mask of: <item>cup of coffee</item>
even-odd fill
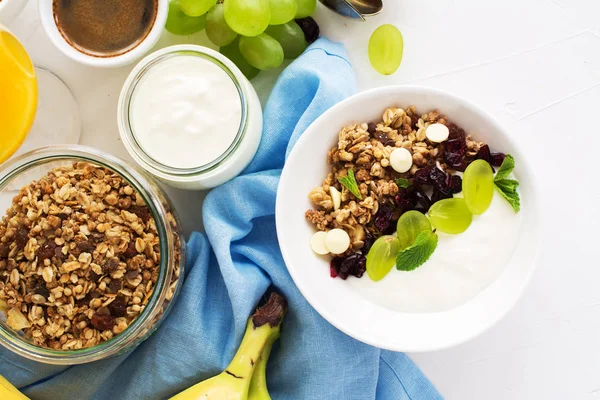
[[[115,67],[129,64],[139,59],[154,46],[162,33],[167,19],[169,0],[39,0],[39,11],[43,27],[53,44],[62,52],[75,61],[92,66],[103,67]]]

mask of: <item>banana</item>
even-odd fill
[[[24,395],[7,380],[2,376],[0,374],[0,399],[5,400],[29,400],[29,398]]]
[[[248,394],[255,367],[261,363],[259,359],[263,353],[266,346],[271,345],[280,334],[281,323],[287,308],[287,302],[282,296],[273,292],[264,306],[258,308],[254,314],[249,318],[244,336],[241,344],[233,359],[229,365],[221,374],[201,382],[174,396],[170,400],[248,400]],[[259,391],[267,393],[263,399],[271,399],[266,390],[266,377],[264,383],[264,391]],[[265,358],[265,366],[269,354]],[[262,378],[258,381],[262,383]]]
[[[259,360],[255,368],[250,384],[248,396],[248,400],[272,400],[268,391],[266,376],[266,368],[273,344],[278,339],[280,335],[272,335],[263,350]]]

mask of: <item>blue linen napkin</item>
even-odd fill
[[[248,316],[271,283],[289,300],[289,311],[284,321],[281,338],[274,347],[268,366],[268,384],[273,399],[398,400],[441,399],[440,395],[412,362],[403,354],[380,350],[350,338],[325,321],[303,298],[288,273],[279,250],[275,229],[275,200],[279,177],[287,154],[306,127],[328,108],[355,92],[355,77],[343,46],[321,38],[282,73],[266,105],[263,137],[258,153],[243,175],[211,192],[204,203],[203,214],[207,237],[194,233],[188,244],[188,269],[184,286],[172,313],[158,331],[131,353],[82,366],[62,367],[43,365],[19,357],[5,350],[0,350],[0,373],[34,399],[164,399],[198,382],[221,372],[231,360],[242,338]]]

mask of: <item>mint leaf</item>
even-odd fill
[[[404,188],[402,189],[408,188],[411,184],[409,180],[404,178],[399,178],[395,180],[395,182],[399,188]]]
[[[502,180],[508,178],[508,177],[513,170],[515,166],[515,162],[513,156],[509,154],[507,154],[504,160],[495,177],[496,182],[497,181]]]
[[[419,233],[419,234],[413,244],[405,249],[399,252],[396,258],[396,269],[404,271],[412,271],[424,264],[430,257],[436,249],[438,242],[438,237],[435,232],[427,231]]]
[[[494,184],[500,193],[510,204],[515,212],[520,212],[520,198],[517,189],[519,182],[513,179],[507,179],[512,172],[515,166],[514,158],[509,154],[507,154],[494,179]]]
[[[516,180],[504,179],[495,182],[496,187],[500,193],[509,203],[512,207],[515,212],[520,212],[520,198],[518,193],[517,188],[519,184]]]
[[[338,181],[348,189],[354,196],[360,200],[362,200],[362,196],[355,178],[354,172],[352,168],[351,167],[348,171],[347,176],[338,178]]]

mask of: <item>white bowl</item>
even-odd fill
[[[79,51],[70,45],[61,34],[56,24],[53,9],[53,0],[39,0],[38,3],[41,22],[44,29],[51,42],[64,54],[75,61],[87,65],[97,67],[117,67],[131,64],[144,56],[158,41],[164,29],[168,14],[169,0],[158,0],[158,8],[155,21],[153,26],[145,39],[134,48],[123,54],[110,57],[98,57],[86,54]]]
[[[0,23],[11,23],[13,19],[17,17],[25,7],[29,0],[2,0],[0,3]]]
[[[494,118],[477,106],[457,96],[430,88],[406,86],[396,86],[370,90],[356,95],[336,105],[319,117],[304,133],[293,148],[284,167],[278,190],[276,209],[277,234],[284,259],[292,278],[309,303],[327,320],[346,334],[371,345],[395,351],[424,352],[450,347],[464,342],[480,334],[497,322],[512,308],[523,291],[534,270],[540,246],[541,228],[537,192],[525,154]],[[304,211],[312,207],[307,194],[321,183],[329,169],[326,160],[327,150],[336,144],[338,131],[345,125],[380,120],[384,110],[392,106],[415,105],[421,113],[437,109],[468,132],[476,134],[476,138],[489,144],[492,149],[512,154],[518,162],[514,173],[519,179],[522,205],[521,214],[521,234],[511,259],[500,276],[477,296],[461,306],[443,312],[429,313],[407,313],[395,311],[370,302],[345,281],[329,277],[328,259],[314,254],[309,245],[310,239],[315,230],[304,218]],[[366,274],[362,279],[369,279]]]

